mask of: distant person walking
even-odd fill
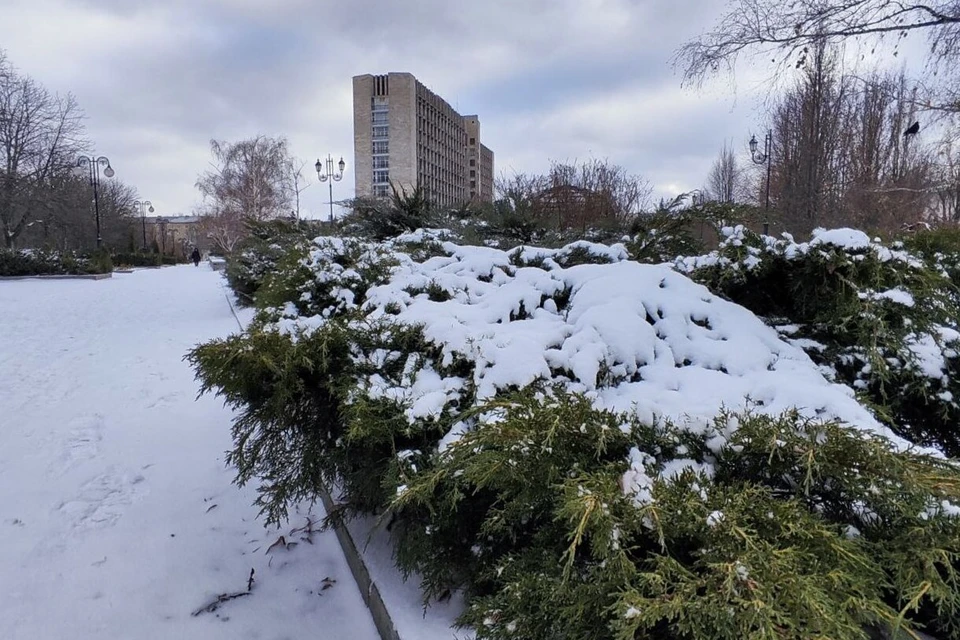
[[[201,255],[198,249],[195,247],[192,252],[190,257],[196,267],[198,266],[201,259]]]

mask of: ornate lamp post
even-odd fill
[[[154,212],[155,210],[152,204],[149,200],[144,201],[135,201],[133,204],[135,209],[139,209],[142,221],[143,245],[143,251],[145,252],[147,248],[145,216],[145,211]]]
[[[102,240],[98,197],[98,193],[100,178],[100,168],[103,167],[103,175],[108,178],[113,177],[115,173],[111,166],[108,158],[101,156],[96,158],[84,156],[80,156],[77,161],[77,167],[87,166],[89,174],[89,181],[94,193],[94,199],[97,239],[97,248],[101,248]]]
[[[764,144],[764,152],[761,154],[757,154],[758,142],[754,134],[749,141],[749,146],[751,153],[751,158],[754,163],[760,165],[766,163],[765,208],[768,220],[764,222],[763,231],[764,235],[768,235],[769,231],[770,184],[771,168],[771,155],[772,133],[769,129],[765,135]]]
[[[318,159],[315,165],[319,181],[324,182],[329,182],[330,214],[330,223],[333,224],[333,209],[332,186],[333,182],[342,180],[346,164],[342,157],[337,165],[339,169],[339,174],[334,171],[335,166],[332,156],[328,154],[325,164]]]

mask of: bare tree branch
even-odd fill
[[[299,204],[300,183],[302,179],[288,151],[286,138],[259,136],[234,143],[214,140],[210,142],[213,161],[209,169],[199,176],[196,185],[204,200],[199,213],[205,216],[202,226],[203,232],[220,252],[231,253],[246,233],[246,220],[262,221],[288,216],[294,199]]]
[[[54,215],[54,204],[60,199],[56,190],[65,183],[64,176],[71,174],[78,154],[88,146],[83,127],[83,115],[74,97],[53,94],[30,78],[20,75],[0,52],[0,228],[3,232],[5,247],[13,247],[29,223],[41,217]]]
[[[926,34],[930,43],[933,63],[948,68],[960,57],[960,0],[935,0],[929,4],[901,2],[894,0],[733,0],[728,5],[727,11],[713,28],[696,39],[683,45],[675,54],[674,62],[683,69],[683,83],[699,86],[705,79],[722,71],[733,71],[740,55],[748,50],[769,55],[777,66],[791,63],[802,64],[815,46],[821,43],[834,43],[857,37],[895,35],[898,41],[912,31],[920,31]]]
[[[706,189],[712,198],[724,203],[733,203],[744,196],[746,188],[744,171],[738,164],[733,148],[725,142],[707,177]]]

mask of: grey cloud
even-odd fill
[[[602,156],[663,183],[698,184],[724,138],[745,127],[750,114],[708,101],[699,107],[689,95],[674,106],[679,82],[668,65],[674,48],[707,24],[694,16],[718,5],[710,0],[647,1],[633,0],[491,0],[481,3],[443,0],[322,2],[299,0],[10,0],[27,23],[45,21],[47,32],[65,36],[35,42],[12,36],[13,25],[0,24],[0,43],[10,42],[10,58],[41,81],[76,93],[88,115],[91,134],[118,166],[118,174],[170,210],[188,210],[195,199],[194,180],[205,164],[209,138],[235,138],[259,133],[287,135],[295,152],[306,158],[329,152],[352,159],[351,75],[408,70],[465,112],[479,113],[486,142],[496,151],[499,168],[542,170],[550,159]],[[96,46],[76,48],[75,23],[56,24],[57,6],[76,16],[100,16]],[[314,188],[305,197],[308,208],[321,209],[327,194]],[[337,187],[335,198],[347,197],[352,190],[352,175]],[[596,106],[610,100],[607,110]]]

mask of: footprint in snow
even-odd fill
[[[169,404],[173,401],[177,399],[179,394],[175,393],[170,393],[162,395],[158,398],[154,399],[152,403],[146,406],[148,409],[152,409]]]
[[[65,519],[69,532],[76,533],[113,526],[125,514],[126,508],[145,493],[143,484],[145,477],[139,474],[118,473],[114,471],[109,471],[88,481],[81,486],[76,496],[59,504],[55,509],[55,514]]]
[[[99,414],[81,416],[71,419],[67,426],[68,432],[62,443],[58,466],[68,468],[97,456],[103,437],[104,423],[103,416]]]

